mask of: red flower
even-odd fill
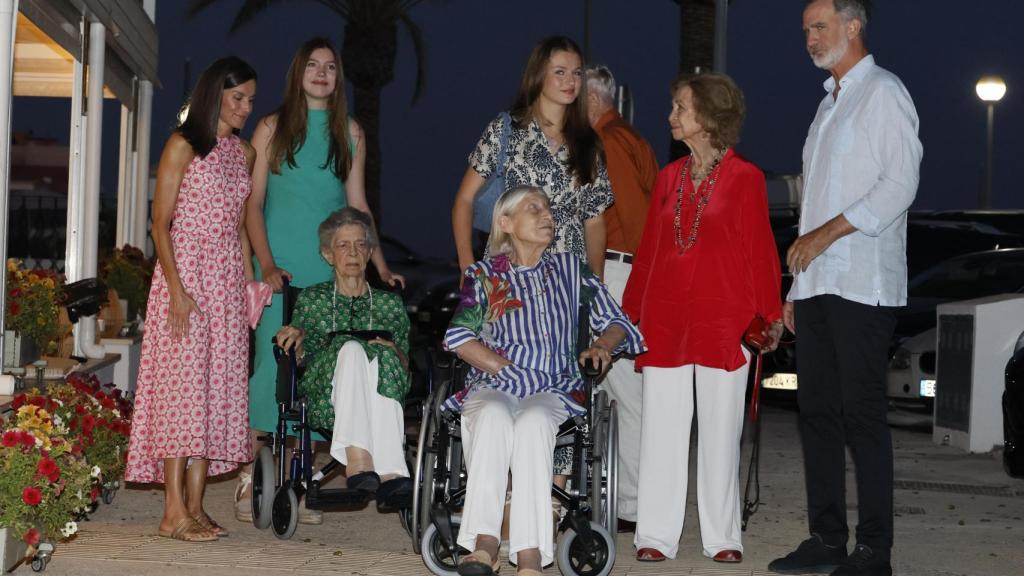
[[[47,403],[47,399],[41,396],[33,396],[27,399],[27,403],[34,406],[45,409]]]
[[[35,546],[39,543],[41,539],[41,535],[38,529],[33,527],[28,530],[23,537],[25,543],[31,546]]]
[[[24,449],[30,449],[35,447],[35,437],[31,434],[26,432],[22,432],[20,440]]]
[[[12,409],[16,410],[26,403],[26,395],[23,393],[14,397],[12,401]]]
[[[20,310],[20,308],[17,302],[13,301],[12,300],[9,304],[9,311],[12,316],[15,316],[19,314]]]
[[[100,490],[98,486],[94,485],[91,489],[90,495],[90,499],[91,501],[95,501],[98,497],[100,494]]]
[[[42,494],[39,488],[32,486],[28,486],[23,491],[21,496],[24,503],[30,506],[36,506],[42,501]]]
[[[2,438],[0,442],[4,447],[14,447],[18,445],[20,441],[21,432],[12,430],[3,433]]]
[[[51,483],[57,482],[60,476],[60,469],[56,462],[48,457],[44,457],[39,460],[37,467],[37,475],[47,477]]]

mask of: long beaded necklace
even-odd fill
[[[337,298],[338,293],[337,282],[335,280],[332,295],[332,332],[337,331],[336,320]],[[365,283],[366,291],[369,297],[369,330],[373,330],[373,321],[372,314],[373,306],[372,301],[373,297],[373,293],[368,284],[369,283]],[[355,314],[355,302],[360,296],[350,297],[349,330],[353,329],[352,325]]]
[[[678,189],[673,222],[675,234],[675,242],[680,254],[686,253],[695,244],[704,209],[709,202],[720,172],[720,162],[726,150],[721,150],[715,156],[707,173],[707,178],[699,186],[695,186],[689,195],[689,202],[697,207],[695,215],[685,242],[682,233],[682,213],[685,185],[689,179],[693,155],[689,156],[684,164],[682,175]]]

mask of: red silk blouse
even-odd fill
[[[685,157],[670,164],[659,172],[649,208],[643,235],[623,297],[623,308],[633,322],[637,322],[650,351],[637,357],[636,367],[676,367],[691,364],[734,371],[745,364],[740,342],[744,331],[757,312],[770,322],[781,318],[780,264],[768,214],[766,184],[761,170],[729,149],[721,160],[718,178],[703,214],[694,245],[681,255],[677,245],[674,221],[677,198]],[[689,236],[696,206],[688,200],[693,184],[687,179],[681,217],[683,243]]]

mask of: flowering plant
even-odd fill
[[[124,298],[128,303],[128,321],[133,321],[138,313],[145,317],[145,307],[152,279],[154,268],[153,261],[147,259],[141,250],[125,243],[124,248],[115,248],[111,254],[106,258],[100,269],[100,277],[107,286],[116,290],[120,298]]]
[[[59,321],[59,306],[62,296],[62,278],[55,273],[43,270],[27,270],[21,261],[14,259],[7,259],[7,304],[5,322],[6,327],[35,342],[39,350],[47,352],[61,332]]]
[[[118,390],[111,385],[101,386],[96,376],[71,373],[64,384],[49,387],[47,396],[42,395],[35,389],[14,399],[12,405],[19,410],[25,405],[48,406],[52,414],[63,423],[74,446],[91,466],[98,467],[99,472],[95,477],[110,480],[119,478],[123,473],[126,462],[130,425],[131,406]]]
[[[30,546],[36,546],[44,538],[70,537],[78,528],[75,520],[96,498],[99,492],[94,483],[98,470],[87,463],[79,447],[66,438],[67,430],[63,421],[53,413],[59,406],[55,400],[42,399],[42,403],[21,403],[7,429],[0,434],[0,525],[9,529]]]

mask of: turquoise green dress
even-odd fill
[[[333,279],[333,271],[320,254],[317,227],[330,213],[348,205],[345,184],[325,164],[329,149],[328,115],[326,110],[308,110],[306,141],[295,154],[295,167],[282,162],[279,174],[269,173],[264,204],[264,214],[268,242],[277,266],[292,273],[292,286],[304,288]],[[271,306],[265,308],[255,334],[254,373],[249,382],[249,415],[251,428],[267,432],[275,430],[278,411],[275,395],[276,367],[272,350],[272,339],[282,325],[282,295],[274,294]],[[262,271],[254,258],[256,279],[262,279]]]

